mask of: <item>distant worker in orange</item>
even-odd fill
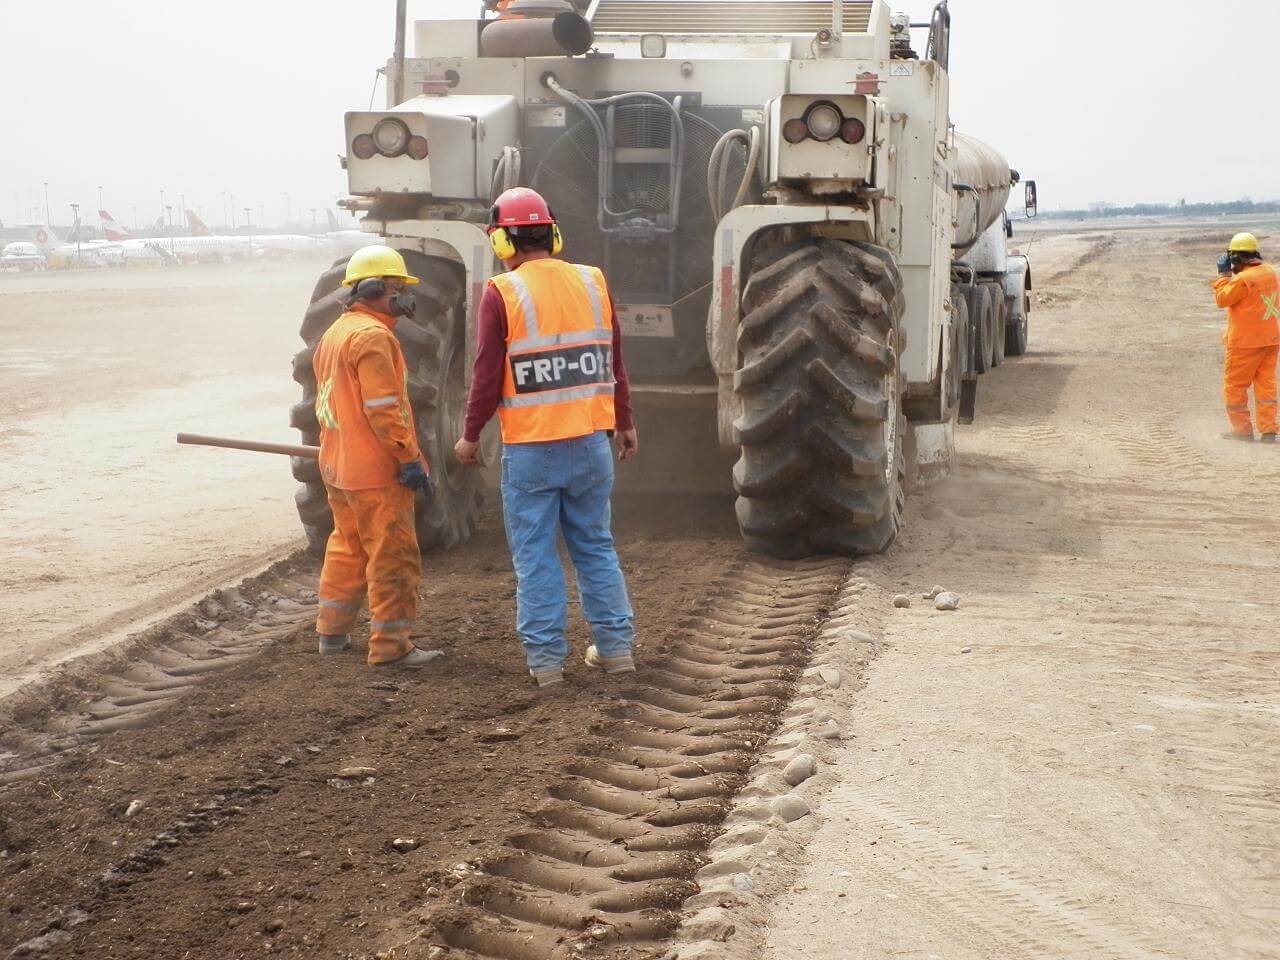
[[[1227,327],[1224,337],[1226,352],[1224,379],[1224,398],[1232,430],[1225,436],[1244,441],[1254,441],[1254,432],[1248,401],[1248,389],[1253,386],[1259,433],[1263,442],[1275,443],[1277,432],[1277,360],[1280,353],[1280,281],[1274,268],[1262,260],[1257,239],[1251,233],[1239,233],[1231,240],[1228,251],[1218,259],[1219,278],[1213,283],[1217,306],[1228,311]]]
[[[427,466],[417,443],[413,416],[406,390],[406,366],[394,330],[398,317],[414,315],[416,303],[408,287],[417,283],[399,252],[381,244],[360,248],[348,262],[343,286],[350,288],[346,310],[323,335],[313,359],[317,388],[316,412],[320,425],[320,466],[334,518],[334,529],[327,543],[319,590],[318,634],[320,655],[337,654],[349,648],[349,636],[367,594],[371,613],[368,664],[420,667],[441,654],[416,648],[408,639],[415,622],[421,560],[415,531],[415,491],[432,494]]]

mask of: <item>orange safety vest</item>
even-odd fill
[[[1217,305],[1228,310],[1228,324],[1225,341],[1228,348],[1258,348],[1280,344],[1280,284],[1275,269],[1269,264],[1262,263],[1246,268],[1231,278],[1221,277],[1213,283]]]
[[[342,490],[361,490],[397,484],[400,465],[421,458],[407,388],[407,374],[401,348],[392,331],[395,320],[358,303],[339,317],[322,337],[312,361],[317,385],[316,412],[320,427],[320,470],[325,483]]]
[[[503,298],[507,320],[507,353],[499,415],[504,444],[543,442],[581,437],[601,430],[615,430],[612,304],[604,276],[598,268],[547,258],[523,262],[517,269],[489,280]]]

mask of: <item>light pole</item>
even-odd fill
[[[286,192],[284,195],[286,209],[285,226],[287,232],[288,226],[291,220],[291,199],[290,194]]]
[[[250,235],[252,235],[252,224],[250,218],[250,209],[247,205],[243,210],[245,218],[245,222],[246,226],[250,228]]]
[[[49,183],[46,181],[43,182],[46,213],[46,226],[51,228],[51,218],[49,202],[49,195],[48,191]]]
[[[98,208],[100,211],[103,207],[103,189],[102,185],[98,185],[97,189],[98,191]]]
[[[135,232],[138,232],[137,205],[136,204],[132,206],[132,213],[133,227]]]
[[[313,233],[317,233],[318,229],[317,216],[317,212],[316,208],[311,208],[312,221],[313,229]]]
[[[79,215],[78,211],[79,207],[79,203],[71,203],[70,205],[73,211],[73,228],[76,238],[76,255],[77,263],[81,263],[81,246],[79,220]]]
[[[231,224],[230,225],[233,232],[235,228],[235,222],[234,215],[236,211],[235,200],[235,195],[231,193],[230,198]]]
[[[170,252],[174,254],[174,233],[172,227],[172,206],[165,206],[164,211],[166,222],[166,233],[170,240]]]
[[[165,228],[164,232],[168,236],[168,224],[165,215],[166,206],[165,205],[165,195],[163,190],[159,191],[162,218]]]
[[[186,209],[185,194],[180,194],[180,200],[179,215],[183,217],[185,223],[186,213]]]

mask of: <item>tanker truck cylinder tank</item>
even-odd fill
[[[994,148],[976,139],[957,132],[955,136],[955,199],[956,222],[954,246],[957,255],[967,252],[991,225],[997,221],[1007,205],[1013,180],[1011,169],[1006,159]]]

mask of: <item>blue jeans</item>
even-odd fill
[[[611,532],[611,498],[614,476],[612,451],[608,436],[601,431],[587,436],[562,441],[505,445],[503,454],[501,488],[506,532],[517,578],[516,623],[530,669],[536,672],[560,668],[569,652],[566,637],[567,602],[565,577],[557,549],[558,530],[576,570],[581,607],[602,658],[630,654],[633,637],[633,615]]]

